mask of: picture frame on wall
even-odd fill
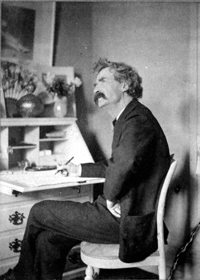
[[[2,4],[1,33],[1,56],[4,58],[8,57],[9,58],[13,58],[21,60],[33,60],[34,43],[35,23],[36,12],[34,9],[12,5],[4,2]]]
[[[6,58],[6,57],[11,58],[25,60],[30,60],[43,65],[52,66],[53,62],[54,35],[55,29],[55,13],[56,3],[52,1],[1,1],[2,18],[1,19],[1,57]]]

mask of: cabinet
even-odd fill
[[[65,161],[73,156],[75,163],[94,162],[87,147],[76,123],[76,118],[7,118],[1,119],[0,136],[0,170],[5,170],[15,168],[18,166],[20,161],[27,160],[30,165],[56,165],[56,163],[64,163]]]
[[[9,268],[14,266],[17,262],[20,250],[28,215],[31,207],[35,203],[45,199],[72,200],[83,202],[91,199],[93,183],[103,182],[103,179],[97,178],[90,182],[67,184],[62,186],[57,185],[43,188],[28,189],[21,193],[14,193],[16,187],[8,188],[2,180],[3,174],[11,172],[23,172],[18,168],[18,163],[27,159],[30,165],[42,165],[55,166],[57,162],[62,163],[74,156],[73,163],[94,162],[91,155],[76,123],[76,118],[11,118],[1,119],[0,144],[0,164],[1,168],[0,175],[0,246],[0,274],[4,273]],[[80,272],[80,269],[75,269],[74,273]],[[74,274],[71,272],[69,278]],[[4,189],[8,189],[6,193]]]

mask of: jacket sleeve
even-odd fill
[[[151,159],[153,152],[155,133],[154,128],[151,122],[145,116],[137,115],[131,117],[122,124],[120,135],[119,134],[116,141],[114,132],[114,140],[112,152],[112,156],[108,163],[108,167],[106,170],[106,179],[104,187],[104,194],[106,199],[113,201],[120,200],[132,187],[136,186],[140,176],[145,176],[145,172],[148,172],[149,164],[151,163]]]
[[[107,166],[107,161],[99,161],[101,162],[93,163],[87,163],[81,164],[82,170],[81,177],[101,177],[105,178],[105,173]]]

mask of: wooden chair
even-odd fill
[[[162,189],[160,195],[158,203],[157,220],[157,232],[158,248],[156,252],[155,252],[144,260],[139,262],[129,263],[122,262],[118,257],[119,249],[119,244],[98,244],[86,242],[85,241],[81,243],[81,258],[84,263],[87,264],[85,280],[93,280],[99,273],[100,268],[107,269],[118,269],[140,267],[147,267],[154,266],[158,267],[159,279],[163,280],[167,278],[166,273],[165,247],[164,238],[164,222],[163,224],[164,216],[164,212],[167,192],[174,172],[177,164],[172,158],[170,167],[163,183]]]

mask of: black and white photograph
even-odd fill
[[[200,268],[200,0],[23,0],[0,0],[1,20],[0,117],[0,280],[148,280],[152,279],[167,280],[200,280]]]

